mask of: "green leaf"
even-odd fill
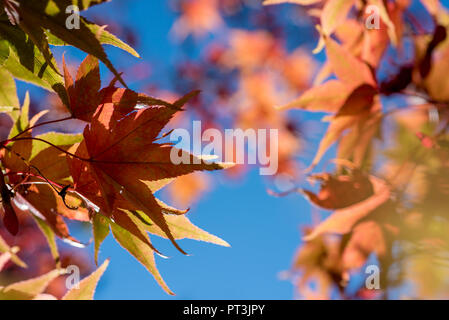
[[[62,77],[58,74],[46,64],[45,60],[36,47],[35,50],[29,55],[32,56],[34,61],[29,65],[30,69],[28,68],[26,64],[23,64],[18,55],[11,49],[9,57],[2,66],[11,72],[11,74],[16,78],[26,82],[31,83],[52,92],[56,92],[63,101],[67,99]]]
[[[120,75],[110,61],[105,52],[101,44],[100,39],[103,28],[91,23],[80,16],[80,28],[69,29],[65,26],[68,15],[65,13],[67,1],[62,1],[52,2],[57,6],[49,11],[45,3],[36,1],[30,2],[22,3],[20,10],[21,16],[26,18],[29,24],[41,27],[48,30],[61,40],[88,53],[93,55],[103,62],[126,88],[126,85]]]
[[[49,132],[35,137],[49,142],[54,145],[59,146],[71,146],[82,141],[82,134],[69,134],[53,132]],[[30,159],[31,160],[42,151],[48,148],[53,148],[48,144],[41,141],[33,140],[32,151]]]
[[[203,230],[196,226],[184,215],[165,215],[166,222],[175,239],[177,240],[184,239],[190,239],[212,243],[227,247],[231,246],[227,242]],[[167,238],[166,234],[155,224],[151,220],[147,215],[134,210],[132,218],[135,223],[143,227],[146,231],[164,238]]]
[[[29,113],[30,99],[29,94],[27,91],[26,93],[23,105],[21,109],[13,114],[13,118],[16,119],[16,120],[9,134],[9,138],[11,138],[22,132],[29,127]]]
[[[41,52],[21,29],[12,26],[5,22],[0,22],[0,62],[14,77],[24,81],[32,83],[50,91],[56,92],[64,103],[68,103],[67,97],[62,76],[58,70],[49,66],[46,59]],[[52,64],[56,66],[54,59]],[[7,46],[7,52],[4,46]]]
[[[57,72],[59,72],[54,62],[54,58],[52,53],[50,49],[46,34],[43,29],[38,26],[30,25],[28,23],[26,17],[22,17],[21,21],[19,25],[22,30],[27,34],[29,38],[40,51],[45,59],[48,65]]]
[[[97,270],[87,277],[82,280],[79,284],[79,288],[73,288],[66,293],[62,299],[63,300],[93,300],[94,295],[98,282],[109,264],[109,260],[106,260]]]
[[[19,99],[18,99],[16,91],[16,87],[14,79],[10,73],[5,69],[1,68],[0,71],[0,112],[6,112],[8,113],[15,110],[18,110],[20,107]]]
[[[26,263],[21,260],[21,259],[13,252],[17,250],[12,250],[15,248],[10,248],[9,246],[4,239],[0,236],[0,253],[4,253],[9,252],[11,255],[11,261],[15,263],[17,265],[23,268],[25,268],[27,267]]]
[[[103,29],[101,32],[99,32],[102,27],[93,23],[89,22],[86,19],[85,21],[90,30],[96,34],[100,34],[99,35],[98,39],[101,44],[111,45],[119,48],[125,51],[138,58],[141,56],[130,46],[106,30]],[[70,44],[60,39],[50,32],[46,32],[48,39],[49,43],[54,46],[65,46]]]
[[[30,300],[42,293],[53,280],[60,276],[60,270],[53,270],[48,273],[39,277],[27,280],[14,283],[4,288],[0,292],[0,299],[9,300]]]
[[[32,215],[36,223],[41,231],[45,237],[47,241],[53,258],[54,258],[56,265],[57,268],[60,268],[61,266],[60,258],[58,250],[56,241],[55,234],[51,228],[45,221],[34,215]]]
[[[88,26],[92,33],[98,36],[98,39],[101,44],[106,44],[115,46],[122,49],[135,56],[140,57],[138,53],[134,49],[104,29],[100,34],[99,31],[102,27],[83,19]],[[60,12],[60,8],[67,8],[70,4],[75,5],[81,10],[85,10],[94,5],[100,4],[109,1],[107,0],[58,0],[54,1],[50,1],[45,11],[50,16],[56,15]],[[46,30],[48,41],[51,45],[60,46],[69,44],[66,41],[62,40],[52,33]]]
[[[95,264],[98,265],[98,255],[100,247],[103,242],[109,234],[110,230],[109,229],[109,224],[107,218],[102,215],[98,213],[94,215],[93,220],[93,225],[94,247],[94,254]]]
[[[99,31],[101,27],[93,23],[89,23],[89,27],[92,31],[92,32],[99,33],[99,39],[100,43],[114,46],[119,48],[125,51],[138,58],[140,58],[140,56],[137,52],[137,51],[127,44],[106,30],[104,30],[100,33]]]
[[[131,233],[110,220],[110,224],[113,235],[117,242],[131,254],[152,274],[155,279],[159,284],[168,294],[173,295],[174,294],[165,283],[160,274],[156,266],[154,256],[154,252],[147,244]]]

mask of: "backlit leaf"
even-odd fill
[[[96,288],[99,281],[109,264],[109,260],[106,260],[99,268],[90,275],[82,280],[81,280],[79,284],[79,288],[74,287],[67,292],[61,300],[93,300]]]
[[[132,234],[125,229],[116,224],[111,221],[111,229],[114,237],[120,245],[126,249],[130,253],[150,272],[158,283],[168,294],[173,295],[173,293],[168,287],[165,283],[156,267],[154,256],[154,252],[148,245]]]

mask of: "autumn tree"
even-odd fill
[[[130,90],[104,50],[103,45],[114,45],[138,58],[138,53],[101,26],[81,17],[79,29],[67,29],[67,6],[76,5],[82,10],[107,1],[49,0],[2,0],[0,22],[0,111],[8,115],[10,122],[2,122],[1,167],[0,187],[3,225],[0,231],[0,268],[15,270],[24,266],[30,241],[41,231],[47,240],[51,255],[52,270],[41,271],[40,276],[29,281],[9,283],[0,288],[0,298],[21,299],[64,297],[68,299],[92,299],[94,286],[107,266],[107,260],[80,284],[86,290],[63,292],[60,287],[44,294],[46,285],[60,281],[65,266],[87,260],[68,251],[58,252],[55,237],[78,246],[84,245],[69,233],[66,221],[79,220],[91,226],[95,244],[95,263],[101,242],[110,234],[150,272],[165,291],[171,293],[156,269],[154,254],[162,255],[149,240],[148,233],[166,238],[183,254],[176,240],[187,238],[227,245],[224,241],[194,226],[186,216],[186,208],[206,190],[211,178],[202,172],[228,168],[230,163],[211,163],[197,155],[185,154],[194,165],[174,165],[168,156],[175,146],[164,142],[168,134],[167,125],[201,119],[208,128],[275,128],[279,134],[279,167],[276,176],[267,178],[268,196],[301,196],[309,200],[313,225],[301,225],[302,239],[290,269],[283,274],[295,285],[295,297],[312,299],[447,298],[448,218],[447,214],[449,137],[449,84],[447,80],[449,45],[447,37],[449,11],[439,0],[266,0],[261,3],[239,0],[174,0],[170,2],[177,13],[171,36],[183,53],[174,67],[174,87],[183,97],[150,88],[141,93]],[[51,99],[53,109],[64,110],[61,117],[46,121],[41,120],[48,110],[29,117],[30,96],[20,97],[25,103],[19,104],[14,79],[30,82],[58,95]],[[76,47],[88,54],[74,76],[70,73],[71,63],[53,55],[52,47],[64,45]],[[315,144],[297,114],[305,118],[321,117],[326,129]],[[83,123],[82,135],[53,132],[36,134],[41,129],[75,122]],[[230,180],[251,170],[248,165],[236,165],[225,171]],[[182,209],[171,207],[154,196],[162,187]],[[99,62],[103,63],[114,77],[107,87],[100,82]],[[308,148],[313,150],[313,157],[304,161],[303,156]],[[10,246],[11,239],[20,239],[18,246]]]

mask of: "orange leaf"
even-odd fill
[[[356,87],[364,84],[368,84],[374,87],[377,86],[376,80],[370,67],[365,63],[357,58],[345,48],[329,37],[325,38],[326,46],[326,52],[333,71],[339,79],[349,85]]]
[[[78,69],[75,84],[66,66],[64,58],[63,61],[63,65],[66,89],[69,96],[70,105],[70,109],[73,117],[79,119],[86,121],[90,121],[92,115],[99,103],[99,92],[101,85],[99,66],[98,59],[91,55],[88,55],[81,64]]]
[[[296,108],[314,112],[334,112],[338,111],[345,101],[352,90],[349,86],[338,80],[331,80],[311,88],[302,94],[299,98],[284,106],[278,107],[280,109],[285,109]]]
[[[343,263],[345,268],[360,268],[365,264],[366,260],[371,253],[376,253],[378,257],[384,255],[387,250],[382,228],[376,221],[366,221],[360,223],[355,227],[352,235],[347,245],[344,250],[342,257]]]
[[[321,208],[333,210],[347,207],[364,200],[373,195],[373,187],[368,177],[356,170],[350,175],[342,175],[335,177],[329,174],[320,174],[309,177],[312,179],[322,180],[321,188],[318,194],[315,194],[307,190],[301,190],[311,202]]]
[[[316,227],[312,232],[304,237],[305,242],[311,240],[324,233],[329,233],[344,234],[350,232],[356,223],[384,203],[390,198],[390,190],[385,182],[375,177],[371,176],[370,179],[374,189],[374,194],[365,200],[351,206],[336,211],[330,216]]]
[[[84,133],[85,142],[79,145],[77,152],[78,157],[70,160],[75,189],[94,203],[98,205],[105,214],[110,216],[116,208],[127,210],[142,210],[157,226],[161,228],[179,251],[184,252],[177,244],[164,218],[164,213],[181,214],[187,212],[171,208],[155,198],[152,193],[176,177],[199,170],[216,170],[224,168],[222,164],[208,163],[185,152],[174,148],[170,145],[154,143],[159,133],[166,124],[179,109],[178,105],[185,102],[187,98],[182,98],[180,102],[167,106],[142,108],[136,109],[133,99],[128,103],[106,103],[100,106],[93,117],[90,125],[86,126]],[[189,164],[174,164],[171,159],[172,152],[181,153],[190,160]]]
[[[313,169],[319,162],[325,153],[333,143],[334,143],[340,138],[344,131],[350,128],[361,121],[365,121],[366,117],[375,116],[376,112],[372,114],[371,109],[374,103],[377,91],[371,86],[364,84],[354,90],[348,98],[335,116],[330,118],[331,122],[326,133],[322,139],[318,148],[318,150],[308,170]]]
[[[357,0],[328,0],[325,5],[323,9],[321,17],[321,21],[322,29],[325,35],[331,35],[335,31],[338,26],[344,22],[350,10],[356,1]]]

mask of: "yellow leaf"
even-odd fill
[[[79,288],[74,287],[65,294],[62,300],[92,300],[94,296],[95,291],[98,282],[109,264],[109,260],[106,260],[97,270],[87,277],[82,280],[79,284]]]

